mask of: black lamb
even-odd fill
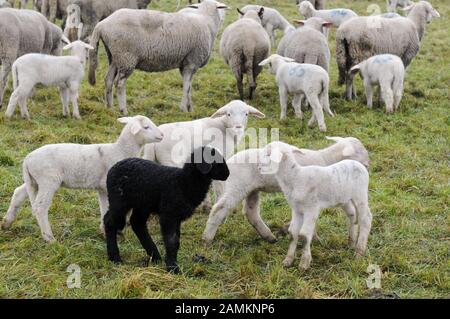
[[[164,166],[150,161],[137,158],[132,158],[121,161],[114,165],[107,174],[107,185],[109,204],[109,210],[104,218],[108,257],[112,262],[121,263],[121,259],[117,242],[117,233],[124,228],[126,221],[126,215],[131,209],[130,225],[153,263],[161,260],[161,256],[147,229],[147,221],[151,213],[159,216],[160,227],[166,251],[165,259],[167,270],[176,273],[180,272],[177,262],[177,256],[180,240],[180,228],[181,222],[189,218],[205,198],[213,179],[224,181],[229,177],[229,171],[225,160],[220,153],[213,148],[207,147],[202,147],[195,150],[188,159],[182,168]]]

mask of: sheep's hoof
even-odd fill
[[[181,272],[181,271],[178,265],[177,264],[173,265],[167,266],[167,271],[173,274],[180,274]]]
[[[128,112],[127,109],[123,109],[119,111],[122,112],[120,113],[124,116],[128,116]]]
[[[288,268],[292,266],[294,259],[290,257],[287,257],[283,260],[282,265],[283,263],[283,267]]]
[[[43,237],[46,242],[50,244],[55,243],[57,242],[55,238],[53,236],[46,234],[44,234]]]
[[[208,239],[203,237],[202,239],[203,243],[206,248],[210,247],[212,245],[213,239]]]
[[[304,118],[304,117],[303,113],[296,113],[295,116],[297,119],[303,120]]]
[[[120,257],[112,260],[111,260],[113,263],[117,265],[122,264],[122,260]]]
[[[74,115],[73,117],[78,120],[81,120],[82,119],[80,115]]]
[[[271,235],[271,236],[264,238],[268,243],[272,243],[272,244],[277,242],[277,238],[275,236]]]
[[[11,223],[6,221],[4,221],[4,222],[0,224],[0,229],[4,230],[8,230],[11,226]]]
[[[327,128],[325,127],[321,127],[319,128],[320,132],[325,133],[327,132]]]
[[[303,258],[299,264],[299,270],[301,270],[305,271],[309,269],[310,267],[310,262],[312,261],[308,260],[305,260],[307,259],[303,260]]]

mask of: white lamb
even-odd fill
[[[262,66],[269,64],[269,72],[276,75],[276,81],[279,88],[281,111],[280,119],[283,120],[286,118],[288,94],[293,92],[294,96],[292,104],[297,118],[303,119],[303,114],[301,108],[301,101],[304,95],[308,101],[312,108],[312,116],[308,124],[310,128],[314,127],[315,123],[318,123],[320,131],[326,132],[326,125],[324,120],[323,109],[332,117],[334,116],[329,105],[329,97],[328,93],[329,87],[329,77],[327,72],[321,67],[316,65],[295,63],[293,59],[284,57],[274,54],[259,64]]]
[[[382,98],[386,106],[386,113],[392,113],[399,108],[403,93],[403,88],[405,72],[405,68],[403,62],[398,56],[390,54],[383,54],[374,56],[352,67],[350,71],[351,73],[350,77],[352,78],[355,74],[359,73],[364,82],[365,92],[367,100],[367,106],[372,109],[373,101],[373,88],[377,86],[380,88],[380,98]]]
[[[219,227],[225,220],[225,219],[245,198],[245,203],[243,211],[251,225],[252,225],[262,238],[270,242],[276,241],[275,237],[262,219],[260,212],[260,192],[265,192],[269,193],[282,192],[274,175],[266,174],[261,174],[258,169],[258,165],[265,152],[264,148],[259,149],[249,149],[239,152],[226,161],[231,174],[226,182],[222,183],[222,193],[218,200],[212,209],[202,237],[203,241],[208,245],[212,242]],[[310,165],[327,166],[336,163],[345,159],[350,159],[358,161],[368,168],[369,164],[369,156],[367,151],[363,144],[357,139],[353,137],[327,137],[327,139],[336,142],[332,145],[320,150],[299,149],[296,147],[281,142],[271,143],[287,150],[298,150],[302,152],[294,154],[299,164],[304,165]],[[354,224],[354,216],[349,216],[350,225]]]
[[[78,104],[78,100],[79,88],[84,76],[84,69],[88,51],[94,48],[81,41],[76,41],[69,44],[62,49],[66,50],[70,50],[70,56],[56,56],[41,54],[27,54],[17,59],[13,64],[12,68],[14,91],[11,96],[5,115],[8,118],[12,118],[17,102],[20,106],[20,110],[22,118],[26,119],[30,118],[27,106],[27,100],[34,88],[38,84],[42,84],[46,86],[58,86],[60,90],[61,99],[63,107],[63,116],[70,116],[69,103],[70,98],[73,108],[73,116],[78,119],[81,118],[79,113]]]
[[[312,259],[310,248],[317,220],[321,211],[325,209],[340,206],[350,215],[356,215],[359,223],[359,235],[356,225],[352,225],[350,236],[355,247],[357,256],[362,256],[366,253],[367,242],[371,227],[372,217],[368,202],[369,175],[366,169],[361,163],[351,160],[345,160],[327,167],[313,166],[302,166],[297,163],[293,154],[299,150],[289,151],[284,150],[270,144],[266,147],[265,154],[266,159],[277,166],[275,176],[292,210],[292,220],[289,228],[292,238],[287,255],[282,264],[286,267],[290,267],[294,261],[298,240],[304,241],[303,250],[299,268],[305,270],[309,268]],[[260,164],[259,169],[264,174],[265,166]]]
[[[109,169],[118,162],[129,157],[137,157],[140,153],[143,146],[148,143],[158,142],[162,140],[163,136],[161,132],[149,118],[139,115],[134,117],[118,118],[119,123],[126,124],[117,142],[110,144],[81,145],[77,144],[55,144],[42,147],[32,152],[23,161],[23,174],[24,184],[15,190],[8,210],[2,225],[3,230],[9,228],[16,218],[18,211],[26,199],[30,199],[33,214],[37,219],[44,240],[51,242],[55,241],[48,219],[48,211],[55,193],[60,187],[75,189],[90,189],[97,190],[100,205],[101,217],[101,231],[103,231],[103,216],[107,213],[108,205],[106,179]]]
[[[307,19],[313,17],[317,17],[321,18],[326,21],[333,23],[334,27],[339,27],[342,23],[350,19],[359,16],[355,12],[349,9],[341,8],[318,10],[316,10],[312,4],[308,1],[302,1],[298,6],[299,12]]]

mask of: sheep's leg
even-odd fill
[[[249,87],[249,100],[252,100],[257,86],[256,83],[255,76],[253,72],[253,63],[249,63],[249,64],[247,67],[247,75]]]
[[[400,84],[396,89],[395,87],[394,98],[394,110],[398,110],[399,108],[400,103],[402,98],[403,92],[403,84]]]
[[[245,195],[242,195],[242,193],[239,193],[239,197],[234,194],[231,196],[229,196],[225,193],[213,207],[210,213],[204,232],[203,231],[202,239],[206,245],[211,244],[214,238],[218,228],[224,221],[225,219],[230,213],[243,199]]]
[[[367,105],[369,109],[372,109],[373,105],[373,89],[372,84],[368,81],[364,81],[365,92],[367,101]]]
[[[176,274],[180,273],[179,265],[178,267],[177,262],[177,255],[180,243],[180,221],[174,220],[173,219],[167,220],[163,218],[160,218],[161,233],[162,233],[164,243],[166,250],[166,255],[165,260],[166,266],[168,271]]]
[[[296,117],[302,120],[303,120],[304,116],[304,115],[301,109],[302,95],[303,94],[295,94],[292,102],[293,109],[294,107]]]
[[[357,240],[358,234],[358,221],[355,207],[354,207],[353,203],[349,202],[350,203],[347,203],[342,207],[345,211],[348,218],[348,230],[349,234],[348,241],[350,247],[355,248]]]
[[[299,265],[299,269],[305,270],[309,268],[312,258],[310,249],[313,236],[314,236],[316,223],[320,212],[319,210],[311,210],[304,213],[304,219],[302,227],[300,231],[299,237],[301,237],[304,242],[303,246],[301,259]]]
[[[117,241],[117,232],[125,226],[125,217],[123,217],[122,221],[123,225],[117,225],[115,221],[112,220],[112,216],[121,216],[126,216],[126,212],[122,212],[118,214],[112,213],[110,211],[105,214],[104,220],[107,249],[108,259],[113,262],[117,264],[122,262],[122,259],[121,259]]]
[[[100,210],[101,218],[100,225],[99,227],[102,234],[105,235],[105,231],[104,218],[108,210],[108,206],[109,206],[107,191],[103,190],[98,190],[98,197]]]
[[[60,87],[60,94],[61,100],[63,107],[63,116],[66,117],[70,115],[69,104],[69,92],[67,87],[62,87],[64,86]]]
[[[275,45],[275,31],[272,24],[268,23],[265,28],[270,38],[271,44],[273,48]]]
[[[314,96],[308,95],[307,96],[309,102],[310,102],[314,116],[317,121],[319,128],[320,132],[326,132],[327,129],[325,124],[323,110],[321,104],[320,104],[318,96],[312,95]]]
[[[323,108],[327,113],[329,116],[333,118],[334,116],[334,115],[330,108],[329,97],[329,88],[327,87],[326,86],[320,95],[320,103],[322,104]]]
[[[289,227],[289,231],[292,237],[291,242],[289,246],[287,255],[284,260],[283,262],[283,266],[286,267],[291,267],[293,263],[298,242],[299,236],[300,231],[302,227],[304,217],[302,212],[298,211],[292,210],[292,220]]]
[[[240,61],[238,62],[236,62],[236,64],[239,63],[239,65],[234,65],[232,68],[236,79],[237,87],[240,99],[243,101],[244,99],[243,79],[243,75],[241,70]]]
[[[126,82],[129,76],[131,75],[132,71],[130,72],[122,72],[120,70],[117,76],[117,85],[116,83],[117,89],[117,97],[119,105],[120,112],[124,115],[128,115],[126,99]]]
[[[5,113],[5,117],[9,119],[13,116],[15,109],[21,94],[20,89],[20,87],[15,90],[14,91],[11,96],[8,104],[7,109]]]
[[[271,243],[276,242],[276,237],[272,234],[271,230],[267,226],[262,219],[260,215],[260,202],[259,191],[254,191],[247,196],[245,204],[245,214],[247,218],[250,223],[256,230],[262,238]]]
[[[354,75],[349,73],[347,74],[346,81],[346,91],[345,96],[347,100],[351,101],[355,92],[353,90],[353,81]]]
[[[106,104],[109,109],[113,106],[113,90],[114,80],[117,74],[117,68],[114,64],[110,64],[107,74],[105,77],[105,94]]]
[[[27,106],[27,101],[29,93],[25,95],[21,95],[18,100],[19,105],[22,119],[26,119],[29,120],[30,118],[30,117]]]
[[[287,107],[288,93],[287,89],[283,86],[280,86],[279,89],[280,106],[281,108],[280,120],[284,120],[286,119]]]
[[[39,185],[39,189],[35,200],[32,204],[32,209],[40,227],[42,236],[47,242],[55,242],[56,240],[53,235],[50,224],[48,218],[48,211],[52,202],[53,197],[55,193],[59,187],[59,185],[46,184],[42,185]]]
[[[4,92],[7,85],[8,76],[11,71],[12,63],[8,61],[4,60],[0,62],[2,62],[2,66],[0,74],[0,109],[2,106],[4,96]]]
[[[1,226],[2,229],[9,229],[16,218],[18,212],[20,208],[28,197],[27,189],[25,184],[24,184],[17,188],[16,188],[12,197],[10,205],[6,214],[3,220],[3,222]]]
[[[73,111],[73,117],[77,119],[81,119],[80,112],[79,114],[78,99],[78,95],[79,95],[78,91],[79,87],[78,84],[75,84],[73,83],[70,88],[70,93]]]
[[[134,232],[138,238],[141,244],[146,251],[147,255],[150,257],[151,261],[155,263],[161,260],[161,256],[156,245],[155,244],[150,235],[147,228],[147,220],[148,214],[141,211],[137,211],[134,209],[130,219],[130,223],[132,228]]]
[[[192,66],[186,66],[180,69],[180,70],[183,80],[183,96],[180,107],[181,111],[188,112],[189,112],[193,111],[192,98],[191,100],[192,90],[192,84],[193,76],[196,72],[196,68]]]
[[[394,102],[393,93],[392,89],[388,86],[384,85],[381,85],[381,94],[383,98],[384,102],[386,106],[386,111],[388,114],[392,114],[394,110],[393,107]]]
[[[362,256],[366,253],[368,237],[371,229],[372,219],[372,215],[369,207],[367,201],[363,203],[355,203],[356,209],[358,214],[359,226],[359,233],[358,240],[356,246],[356,250],[357,256]]]

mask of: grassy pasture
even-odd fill
[[[332,54],[330,102],[337,115],[335,119],[327,118],[328,136],[355,136],[363,141],[371,155],[370,205],[374,216],[367,257],[357,261],[347,243],[345,215],[336,210],[328,210],[322,213],[318,223],[319,241],[314,242],[312,248],[313,262],[310,270],[304,273],[296,268],[284,269],[281,263],[287,251],[289,237],[284,237],[274,244],[263,242],[240,212],[231,215],[218,232],[215,243],[208,250],[201,245],[200,238],[208,216],[199,212],[183,225],[179,262],[184,275],[172,275],[165,272],[162,265],[143,267],[144,252],[131,230],[127,229],[120,243],[125,265],[116,266],[107,261],[105,244],[98,231],[99,210],[95,191],[59,190],[50,210],[50,221],[59,243],[48,245],[41,239],[39,229],[28,205],[24,207],[12,229],[0,232],[0,298],[269,298],[358,298],[379,295],[368,289],[366,283],[368,264],[376,264],[382,269],[381,296],[394,293],[403,298],[425,297],[450,298],[449,128],[450,40],[449,24],[450,4],[444,0],[432,0],[442,17],[429,24],[419,53],[407,71],[404,96],[400,111],[388,117],[382,107],[369,110],[365,107],[361,81],[357,80],[359,95],[357,101],[349,102],[342,100],[343,88],[337,86],[337,68],[334,59],[334,30],[329,37]],[[54,88],[40,88],[29,102],[32,121],[5,120],[2,111],[0,117],[0,215],[6,213],[13,190],[22,183],[20,162],[29,152],[45,144],[65,142],[84,143],[100,143],[114,141],[121,130],[118,108],[108,109],[104,108],[103,81],[91,88],[85,80],[80,95],[81,121],[63,118],[58,91]],[[218,108],[237,97],[234,77],[219,55],[217,42],[209,64],[196,74],[193,85],[195,112],[189,114],[181,113],[178,108],[182,92],[182,83],[177,70],[157,74],[135,72],[128,82],[128,104],[130,113],[147,115],[159,124],[208,116]],[[256,99],[250,103],[268,115],[264,120],[251,120],[249,126],[257,128],[280,128],[280,139],[305,148],[321,148],[330,144],[317,129],[311,130],[293,116],[293,109],[289,109],[289,119],[280,123],[278,93],[273,77],[265,70],[258,79]],[[282,194],[263,195],[262,216],[274,230],[290,218],[290,210]],[[369,5],[377,4],[385,10],[385,0],[329,0],[328,7],[348,7],[364,15]],[[258,3],[276,8],[289,19],[299,18],[293,0],[258,1]],[[67,267],[72,264],[81,266],[81,289],[67,289]],[[149,5],[151,9],[173,11],[178,7],[175,0],[162,0]],[[157,220],[151,219],[149,225],[157,245],[163,250]],[[98,78],[102,80],[107,68],[106,56],[101,46]],[[208,263],[197,263],[192,259],[196,253],[207,257]],[[226,26],[238,16],[234,9],[227,14]],[[233,9],[247,3],[240,0],[228,0]],[[6,104],[11,93],[8,89],[5,99]]]

